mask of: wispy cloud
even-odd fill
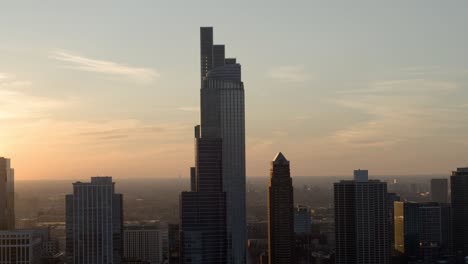
[[[306,72],[304,66],[300,65],[289,65],[285,66],[281,66],[271,69],[267,74],[268,77],[279,81],[293,83],[303,83],[310,80],[314,77],[312,74]]]
[[[62,106],[66,105],[66,103],[62,101],[53,99],[34,96],[30,95],[14,90],[0,90],[0,120],[5,119],[30,118],[34,118],[45,114],[45,111]]]
[[[21,80],[11,74],[0,72],[0,120],[15,120],[21,118],[35,118],[41,115],[45,115],[48,110],[65,105],[64,101],[49,98],[31,95],[22,91],[17,88],[32,85],[32,82]]]
[[[66,51],[58,50],[60,51],[55,51],[50,54],[50,58],[58,60],[63,62],[67,64],[67,66],[73,69],[91,72],[101,73],[106,74],[127,77],[137,81],[146,82],[150,82],[160,77],[160,73],[153,69],[140,67],[134,67],[110,61],[100,60],[86,57],[79,55]]]
[[[31,85],[31,82],[22,80],[18,80],[14,75],[2,72],[0,72],[0,88],[8,88],[8,89],[16,87],[25,86]]]
[[[444,72],[444,70],[439,66],[411,66],[409,67],[405,67],[400,69],[401,72],[408,75],[414,75],[412,76],[423,75],[430,75],[443,74]]]
[[[428,137],[448,137],[463,119],[461,117],[467,114],[465,109],[460,108],[456,109],[450,106],[444,107],[444,98],[454,94],[459,88],[458,83],[418,79],[409,80],[395,80],[371,82],[368,88],[337,93],[340,97],[332,101],[339,106],[348,109],[357,111],[367,116],[367,121],[363,121],[337,131],[331,137],[334,141],[351,146],[362,147],[387,147],[404,142],[422,139]]]

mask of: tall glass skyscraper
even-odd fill
[[[118,264],[122,262],[123,244],[123,222],[122,195],[115,193],[114,184],[111,177],[92,177],[90,182],[86,183],[80,182],[73,183],[73,194],[66,195],[66,251],[67,263],[82,264]]]
[[[201,117],[201,125],[196,127],[197,149],[197,160],[194,175],[192,172],[192,187],[192,192],[205,193],[211,191],[213,196],[215,191],[225,193],[218,196],[220,200],[224,195],[225,199],[226,257],[225,263],[246,263],[246,225],[245,202],[245,122],[244,89],[241,77],[241,66],[232,58],[225,58],[225,45],[213,45],[213,27],[201,27],[200,32]],[[184,207],[189,204],[194,204],[183,198],[197,195],[186,192],[181,195],[181,233],[185,234],[188,227],[183,225]],[[214,153],[218,152],[219,162],[207,163],[203,160],[200,149],[202,147]],[[221,169],[215,173],[213,169],[219,165]],[[220,214],[220,209],[210,208],[216,211]],[[222,189],[217,190],[218,183]],[[205,157],[213,157],[212,154]],[[184,257],[188,257],[185,251]]]
[[[15,229],[15,222],[14,199],[14,171],[10,165],[10,159],[0,157],[0,230],[10,230]]]

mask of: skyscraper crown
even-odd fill
[[[276,156],[273,161],[273,164],[289,164],[289,162],[281,152],[279,152]]]

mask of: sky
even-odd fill
[[[247,176],[268,176],[271,159],[281,150],[291,162],[292,174],[298,176],[350,175],[357,168],[369,169],[371,175],[413,175],[436,174],[449,175],[450,171],[468,164],[468,7],[468,1],[397,0],[393,1],[72,1],[20,1],[0,1],[0,156],[10,157],[18,179],[75,179],[98,175],[110,175],[116,178],[169,177],[187,177],[194,162],[193,126],[199,123],[199,26],[213,26],[215,43],[226,44],[226,56],[237,58],[242,65],[246,102]]]

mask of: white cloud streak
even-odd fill
[[[12,90],[0,90],[0,120],[10,119],[27,118],[34,118],[44,114],[44,111],[63,106],[67,103],[61,101],[47,98],[38,97],[26,94],[18,91]]]
[[[82,56],[74,54],[70,52],[59,50],[60,51],[55,51],[50,54],[50,58],[66,63],[68,67],[78,70],[112,75],[125,77],[130,78],[134,80],[143,82],[147,83],[152,81],[160,77],[160,74],[156,70],[148,68],[127,66],[128,65],[120,64],[115,62],[95,59]]]

